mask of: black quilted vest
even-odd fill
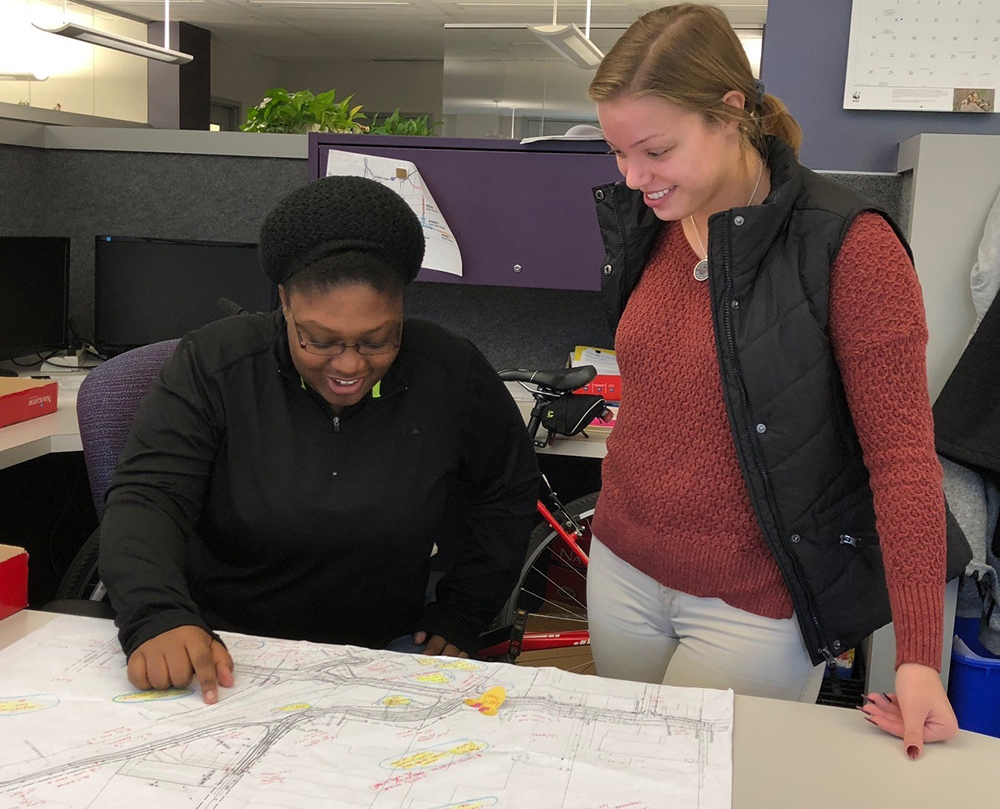
[[[729,422],[744,480],[760,526],[789,591],[813,663],[828,661],[892,620],[868,474],[831,347],[828,327],[829,271],[854,217],[866,210],[889,216],[856,193],[800,166],[788,146],[772,138],[767,146],[772,190],[762,205],[716,213],[709,220],[710,290],[718,359]],[[640,194],[619,183],[593,189],[607,256],[602,272],[602,293],[613,333],[631,292],[635,288],[661,224],[644,204]]]

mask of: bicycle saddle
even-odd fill
[[[507,369],[499,371],[500,378],[505,381],[532,383],[551,390],[561,392],[566,392],[578,389],[593,380],[597,374],[596,368],[591,365],[570,368],[544,371],[533,371],[521,369]]]

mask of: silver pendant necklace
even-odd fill
[[[694,278],[698,281],[702,282],[708,280],[709,272],[708,254],[692,215],[688,217],[696,236],[701,251],[705,254],[705,258],[698,261],[694,267],[693,272]],[[762,176],[763,166],[763,160],[760,159],[758,175],[752,192],[746,206],[749,206],[758,191]]]

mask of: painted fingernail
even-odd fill
[[[911,760],[917,760],[920,755],[920,748],[916,745],[909,745],[907,748],[907,754]]]
[[[882,695],[887,701],[892,702],[892,698],[887,693],[883,692],[882,691]]]

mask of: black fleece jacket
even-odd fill
[[[303,384],[292,364],[281,311],[220,320],[184,337],[142,403],[112,481],[101,531],[100,569],[116,612],[122,646],[127,655],[148,639],[182,624],[285,638],[378,647],[417,629],[440,635],[465,650],[475,651],[478,634],[499,610],[516,582],[534,520],[538,467],[518,409],[489,364],[472,344],[426,322],[406,320],[399,354],[373,395],[335,416],[322,398]],[[451,562],[431,604],[423,603],[434,543]]]

